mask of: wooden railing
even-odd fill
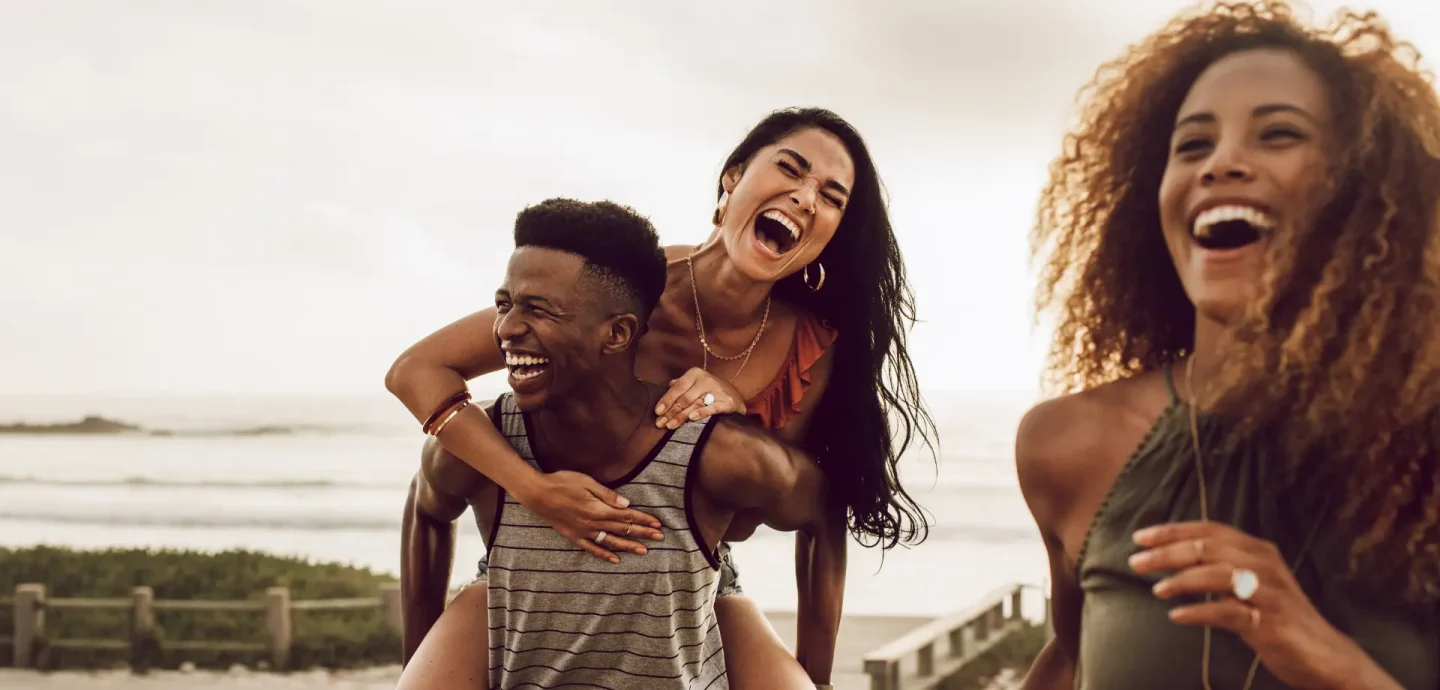
[[[870,676],[871,690],[928,690],[939,687],[1009,636],[1026,627],[1021,599],[1027,585],[1014,584],[996,590],[968,609],[932,621],[866,655],[863,662],[865,673]],[[1049,630],[1048,606],[1045,602],[1045,619],[1047,635]],[[946,646],[944,655],[937,654],[937,647]]]
[[[13,606],[13,637],[0,639],[0,644],[12,644],[14,666],[21,668],[35,667],[38,642],[57,649],[101,649],[130,650],[132,666],[142,655],[142,648],[154,635],[154,611],[248,611],[265,614],[265,641],[163,640],[164,650],[191,650],[268,653],[268,662],[275,671],[287,669],[292,639],[291,613],[295,611],[326,611],[380,608],[386,625],[398,635],[402,628],[399,584],[382,585],[376,597],[318,600],[293,600],[287,587],[270,587],[262,600],[156,600],[149,586],[134,587],[129,598],[47,598],[44,584],[18,584],[13,599],[0,599],[0,604]],[[66,609],[113,609],[129,611],[130,629],[127,639],[56,639],[45,636],[46,612]]]

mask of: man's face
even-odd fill
[[[520,408],[526,411],[544,409],[552,399],[562,399],[597,371],[611,335],[613,318],[602,309],[584,269],[584,260],[574,254],[537,247],[520,247],[512,254],[503,283],[496,293],[497,316],[494,333],[501,350],[505,353],[510,385]]]

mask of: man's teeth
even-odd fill
[[[1212,227],[1224,222],[1235,221],[1244,221],[1259,230],[1269,230],[1274,228],[1276,224],[1275,218],[1262,210],[1250,206],[1234,205],[1225,205],[1211,208],[1199,213],[1193,224],[1193,233],[1197,236],[1205,236]]]
[[[544,370],[536,370],[529,373],[522,373],[518,371],[512,371],[511,376],[517,380],[527,380],[539,376]]]
[[[793,239],[798,240],[800,236],[800,230],[790,218],[778,211],[774,210],[770,210],[761,215],[764,217],[779,223],[788,229],[791,234]]]
[[[505,357],[505,361],[506,365],[511,367],[520,366],[532,366],[548,364],[549,360],[547,358],[524,355],[519,355],[507,353]]]

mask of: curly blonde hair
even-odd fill
[[[1191,85],[1208,66],[1227,54],[1260,47],[1291,50],[1322,78],[1329,91],[1337,136],[1329,158],[1328,198],[1316,208],[1316,223],[1294,230],[1294,241],[1271,243],[1259,296],[1226,343],[1226,359],[1214,383],[1243,421],[1239,436],[1264,436],[1287,461],[1284,484],[1267,488],[1289,496],[1334,496],[1341,508],[1336,524],[1350,545],[1352,569],[1364,558],[1366,574],[1415,598],[1434,596],[1440,577],[1440,234],[1440,102],[1414,48],[1396,40],[1375,13],[1341,12],[1328,29],[1309,28],[1282,2],[1212,4],[1182,15],[1102,68],[1081,95],[1079,122],[1067,135],[1041,199],[1031,250],[1042,269],[1036,308],[1059,316],[1047,366],[1048,384],[1066,392],[1154,370],[1186,356],[1194,341],[1195,309],[1184,291],[1162,238],[1158,194],[1175,117]]]

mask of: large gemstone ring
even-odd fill
[[[1251,599],[1258,589],[1259,585],[1258,577],[1254,571],[1247,569],[1234,569],[1231,580],[1231,586],[1232,592],[1236,598],[1242,601],[1247,601]]]
[[[702,398],[702,403],[707,406],[713,405],[716,399],[713,393],[706,393]]]

